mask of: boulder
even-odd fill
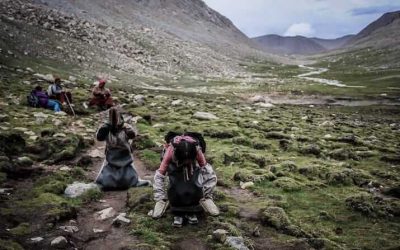
[[[171,105],[174,106],[178,106],[182,104],[183,102],[183,100],[179,99],[177,100],[175,100],[171,102]]]
[[[73,182],[75,183],[71,184],[66,188],[64,193],[67,197],[72,198],[76,198],[82,195],[89,190],[96,189],[98,189],[98,187],[95,183],[91,183],[87,184],[78,182]]]

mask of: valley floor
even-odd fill
[[[25,100],[27,93],[38,83],[45,85],[44,81],[38,82],[32,71],[43,73],[39,67],[32,70],[3,65],[1,69],[0,124],[0,249],[50,249],[51,241],[58,236],[64,236],[67,241],[64,248],[94,249],[195,249],[228,249],[229,245],[212,233],[218,229],[226,230],[227,236],[238,237],[249,249],[394,249],[399,247],[400,217],[399,187],[400,183],[400,108],[392,105],[348,106],[332,105],[332,101],[294,105],[273,102],[264,96],[275,91],[258,91],[261,83],[241,79],[227,80],[184,78],[163,83],[158,88],[148,89],[127,84],[112,84],[113,92],[127,113],[135,119],[140,135],[133,143],[136,150],[136,166],[143,177],[150,179],[158,166],[163,136],[169,131],[194,131],[204,133],[207,143],[206,159],[214,166],[219,179],[215,199],[222,212],[220,217],[203,216],[197,228],[187,225],[178,230],[171,226],[172,217],[169,213],[161,220],[154,220],[146,214],[153,208],[152,188],[134,188],[127,191],[102,193],[94,190],[79,198],[70,199],[63,195],[66,186],[76,181],[89,182],[95,178],[102,159],[102,145],[94,141],[94,134],[102,115],[81,105],[89,97],[89,81],[81,78],[68,84],[74,95],[77,118],[55,115],[50,111],[27,107]],[[112,226],[112,219],[98,221],[93,219],[96,211],[112,206],[119,213],[125,212],[132,223],[118,227]],[[64,232],[59,226],[77,226],[78,232]],[[65,71],[53,73],[68,79]],[[259,86],[246,92],[246,86]],[[43,237],[42,241],[34,242],[34,237]],[[208,112],[203,117],[196,112]]]

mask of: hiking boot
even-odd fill
[[[189,215],[187,216],[188,222],[189,224],[194,225],[198,224],[198,220],[197,216],[193,214],[194,215]]]
[[[151,181],[147,180],[143,180],[139,179],[137,183],[136,187],[151,186],[152,185]]]
[[[183,222],[183,218],[180,216],[174,216],[173,226],[176,227],[182,227]]]
[[[218,216],[220,212],[219,213],[219,208],[215,205],[214,201],[210,198],[204,198],[200,200],[200,204],[206,212],[210,214],[212,216]]]

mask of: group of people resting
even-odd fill
[[[217,182],[217,177],[211,165],[207,163],[204,154],[206,147],[204,140],[200,134],[194,133],[178,134],[169,132],[165,138],[166,142],[162,155],[162,160],[159,168],[155,173],[153,186],[155,205],[152,214],[152,218],[160,218],[169,206],[174,215],[173,225],[176,227],[181,227],[185,217],[189,224],[197,224],[198,220],[196,214],[204,210],[211,215],[215,216],[219,214],[219,210],[213,201],[212,194]],[[135,130],[129,125],[125,123],[123,117],[115,106],[109,110],[109,117],[100,127],[97,132],[96,136],[98,141],[106,141],[106,156],[101,169],[96,179],[96,183],[100,185],[103,190],[112,190],[125,189],[132,187],[146,186],[151,185],[150,181],[140,179],[135,169],[132,154],[132,150],[129,140],[134,138],[136,134]],[[167,178],[169,184],[166,188]]]
[[[60,112],[63,105],[67,105],[72,109],[72,94],[69,92],[64,90],[61,84],[61,80],[59,77],[55,77],[54,82],[50,84],[47,91],[44,91],[41,86],[36,86],[34,90],[31,93],[31,95],[35,96],[38,103],[30,104],[32,106],[40,107],[53,110],[55,112]],[[92,96],[89,102],[89,106],[96,107],[101,110],[105,110],[115,105],[111,95],[111,91],[105,87],[106,81],[107,80],[101,79],[92,90]],[[29,103],[29,96],[28,101]]]

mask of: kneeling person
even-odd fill
[[[173,210],[175,216],[173,225],[177,227],[181,226],[183,222],[183,214],[187,217],[189,223],[194,224],[198,223],[196,215],[190,208],[200,204],[206,212],[214,216],[219,215],[219,208],[213,203],[212,194],[217,182],[217,178],[213,170],[211,165],[207,163],[202,150],[205,150],[205,144],[201,148],[199,141],[193,137],[188,135],[176,136],[171,139],[167,135],[166,139],[167,143],[161,164],[154,177],[154,197],[156,204],[152,214],[153,218],[158,218],[162,216],[169,202]],[[166,177],[168,173],[169,184],[167,193],[164,188],[164,184]],[[187,208],[187,213],[183,212]]]
[[[128,141],[136,136],[134,129],[129,125],[125,123],[122,116],[116,108],[111,108],[109,111],[109,121],[102,125],[97,132],[97,140],[102,141],[106,140],[106,148],[105,150],[106,158],[101,169],[99,174],[96,179],[96,183],[100,185],[103,190],[114,190],[127,189],[131,187],[143,186],[147,186],[151,184],[151,181],[141,180],[139,177],[134,167],[131,146]]]

